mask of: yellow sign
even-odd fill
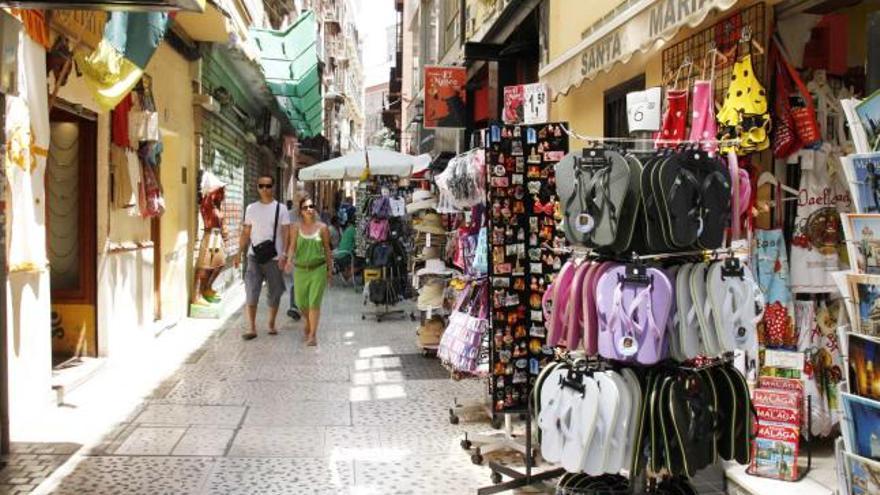
[[[68,10],[51,10],[49,13],[49,23],[50,27],[58,31],[72,40],[77,40],[94,50],[103,37],[104,26],[108,16],[107,12],[100,11]]]

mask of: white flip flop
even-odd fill
[[[629,474],[632,467],[633,460],[638,437],[640,431],[638,427],[642,405],[642,398],[643,398],[640,381],[634,371],[630,368],[622,368],[621,374],[626,383],[626,390],[629,392],[631,401],[630,414],[627,424],[627,435],[623,458],[623,469]]]
[[[702,354],[709,356],[716,356],[722,353],[717,337],[714,318],[712,314],[712,306],[707,295],[706,278],[707,265],[704,263],[695,263],[692,269],[690,279],[690,283],[692,299],[692,303],[696,308],[697,317],[699,324],[703,345]]]
[[[581,468],[587,475],[596,476],[605,473],[605,465],[614,432],[619,402],[619,393],[615,382],[609,377],[602,373],[596,373],[593,377],[599,386],[599,397],[597,397],[599,412],[591,441],[588,445]]]
[[[541,407],[538,419],[538,424],[541,431],[541,453],[543,458],[549,462],[557,463],[561,460],[564,442],[563,434],[559,427],[560,421],[561,405],[564,395],[559,380],[565,376],[567,369],[560,366],[553,370],[542,388],[540,400]]]
[[[605,472],[609,474],[618,474],[623,468],[628,466],[625,460],[626,447],[629,443],[630,427],[630,417],[633,403],[628,383],[621,375],[614,371],[607,371],[606,374],[615,382],[619,397],[618,410],[616,416],[616,423],[612,429],[611,445],[608,448],[609,453],[606,457]]]
[[[712,263],[707,275],[707,288],[713,311],[718,341],[723,351],[741,350],[753,355],[757,348],[757,325],[761,317],[756,307],[756,285],[748,268],[743,267],[743,277],[723,276],[724,262]]]
[[[678,312],[678,326],[676,330],[681,355],[683,360],[692,359],[698,356],[703,348],[701,331],[697,313],[697,306],[694,305],[690,285],[690,278],[694,265],[689,263],[681,266],[676,276],[676,301]]]
[[[584,375],[582,381],[584,388],[584,394],[565,386],[566,402],[572,404],[570,409],[572,414],[570,418],[563,416],[562,421],[562,426],[565,437],[565,443],[563,449],[562,465],[568,472],[578,472],[583,461],[587,446],[590,442],[594,431],[595,421],[598,414],[598,405],[599,389],[597,384],[591,376]]]

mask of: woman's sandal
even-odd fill
[[[256,338],[258,333],[254,332],[247,332],[242,334],[242,339],[247,341],[248,340],[252,340]]]

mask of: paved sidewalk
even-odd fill
[[[203,336],[203,344],[124,419],[103,424],[104,435],[98,441],[79,440],[87,445],[39,488],[41,493],[74,494],[307,494],[320,493],[395,494],[464,494],[489,483],[489,469],[473,465],[458,445],[462,431],[486,429],[486,424],[450,426],[446,409],[454,398],[480,398],[483,392],[480,382],[452,382],[437,360],[423,357],[416,345],[415,323],[408,321],[361,321],[362,297],[349,289],[332,289],[325,300],[317,349],[302,344],[302,325],[284,316],[279,336],[267,336],[264,325],[257,340],[246,342],[239,337],[244,317],[238,312],[214,333]],[[83,386],[93,397],[105,377]],[[114,403],[113,393],[104,395],[103,403]],[[171,332],[189,331],[179,327]],[[89,421],[80,413],[78,420]]]

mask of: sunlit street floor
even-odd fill
[[[259,338],[244,342],[240,336],[244,324],[240,294],[227,296],[228,316],[222,320],[187,320],[156,338],[134,357],[107,362],[90,380],[65,397],[63,406],[16,423],[9,467],[0,471],[0,493],[31,493],[52,494],[286,494],[470,494],[491,483],[489,467],[475,466],[460,444],[463,434],[491,430],[486,417],[450,425],[448,409],[454,400],[473,401],[486,396],[484,381],[453,381],[436,358],[423,356],[415,335],[417,324],[408,318],[384,321],[362,320],[362,313],[375,308],[363,305],[362,295],[349,288],[332,288],[325,299],[317,349],[304,346],[302,324],[280,315],[280,335],[268,336],[264,308],[258,318]],[[699,488],[700,493],[718,493],[717,478]],[[515,467],[523,465],[517,456],[508,455]]]
[[[349,288],[337,288],[325,297],[318,348],[307,348],[302,341],[302,324],[280,316],[281,330],[277,337],[266,334],[264,311],[259,316],[260,336],[251,342],[240,339],[243,317],[238,311],[216,329],[194,328],[189,340],[174,343],[175,335],[166,337],[172,349],[155,348],[134,368],[151,375],[140,367],[168,368],[166,374],[152,372],[152,378],[124,379],[125,370],[110,365],[64,400],[69,403],[44,420],[53,424],[31,441],[74,442],[85,446],[38,488],[40,493],[75,494],[172,494],[418,493],[474,493],[477,487],[489,484],[489,468],[474,466],[459,445],[463,431],[487,430],[487,424],[462,423],[454,426],[449,423],[448,408],[454,399],[480,398],[485,392],[480,381],[454,382],[436,359],[423,357],[415,339],[416,323],[409,320],[362,321],[362,296]],[[168,333],[190,332],[184,325]]]

